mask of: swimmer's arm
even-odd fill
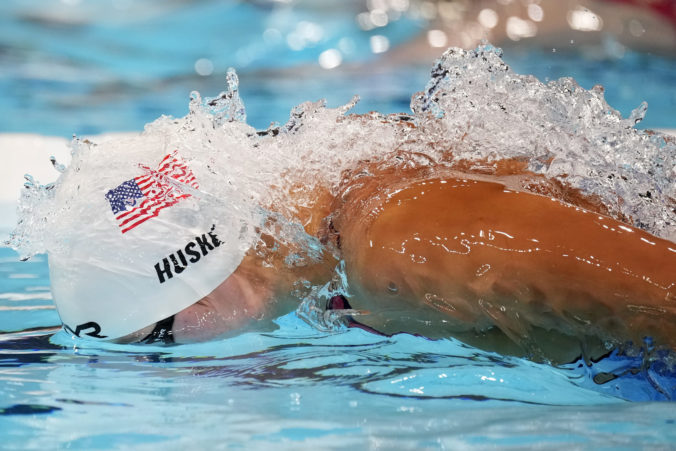
[[[366,322],[377,328],[394,327],[404,331],[438,335],[425,322],[441,324],[440,315],[448,315],[443,327],[451,334],[474,330],[483,333],[490,327],[498,327],[515,342],[528,335],[546,348],[546,335],[536,336],[531,327],[554,331],[572,338],[569,344],[588,334],[640,342],[644,336],[651,336],[661,344],[676,348],[676,309],[673,304],[676,294],[676,256],[673,244],[613,220],[554,201],[549,198],[526,193],[517,194],[497,184],[485,184],[456,180],[447,184],[405,185],[390,197],[352,192],[354,202],[346,202],[337,221],[352,291],[360,296],[360,300],[375,305],[353,305],[377,312],[389,310],[395,313],[380,324]],[[402,312],[416,312],[414,321],[396,323]],[[453,188],[438,192],[439,186],[466,185],[462,192]]]

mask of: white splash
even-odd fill
[[[20,202],[19,222],[8,243],[25,258],[47,250],[67,234],[86,229],[86,218],[73,217],[68,210],[68,196],[76,196],[77,192],[60,192],[64,179],[71,177],[83,184],[98,174],[86,172],[86,160],[103,155],[120,155],[115,164],[123,165],[131,149],[142,149],[153,143],[175,147],[193,164],[203,165],[223,179],[222,190],[207,193],[254,222],[261,218],[252,211],[273,205],[287,223],[280,238],[301,243],[309,249],[322,245],[298,230],[294,207],[283,201],[293,190],[301,205],[311,205],[315,186],[336,190],[345,172],[364,160],[381,161],[387,164],[401,164],[401,152],[408,154],[407,165],[453,166],[459,163],[516,159],[527,161],[529,170],[578,189],[584,194],[600,198],[613,216],[664,238],[676,238],[676,144],[663,135],[633,128],[643,118],[647,105],[642,105],[626,120],[605,102],[601,86],[586,91],[569,77],[543,84],[533,76],[514,74],[501,58],[501,51],[487,44],[472,51],[450,49],[436,62],[425,90],[413,96],[409,115],[345,115],[358,100],[336,109],[326,108],[324,101],[306,102],[292,109],[288,123],[260,132],[246,124],[246,112],[238,93],[237,74],[229,70],[227,78],[228,90],[216,97],[202,100],[198,93],[191,94],[190,113],[182,118],[161,117],[147,126],[142,134],[133,138],[96,144],[74,139],[72,146],[73,161],[54,184],[43,186],[29,179]]]

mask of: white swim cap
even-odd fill
[[[67,171],[57,186],[56,203],[62,206],[58,214],[61,232],[57,245],[48,250],[50,274],[53,298],[64,326],[77,336],[108,340],[122,337],[170,316],[191,305],[210,293],[237,268],[251,243],[252,232],[246,228],[240,218],[230,215],[224,202],[215,202],[208,186],[227,183],[208,164],[184,159],[179,150],[165,150],[165,146],[150,143],[151,149],[108,156],[97,148]],[[72,233],[64,232],[63,223],[71,221]]]

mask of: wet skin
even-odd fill
[[[350,290],[348,294],[353,308],[369,312],[358,319],[386,333],[409,332],[431,337],[455,337],[484,349],[558,363],[574,360],[582,353],[593,359],[609,351],[604,343],[618,345],[630,340],[640,344],[645,336],[652,337],[657,344],[676,350],[676,245],[605,216],[544,196],[521,191],[513,184],[480,177],[448,174],[444,177],[417,174],[385,174],[365,182],[357,178],[345,186],[337,197],[323,196],[306,218],[300,218],[309,233],[335,243],[334,249],[345,262]],[[297,308],[297,299],[288,296],[296,280],[305,279],[319,285],[329,280],[336,262],[327,252],[323,260],[313,265],[290,268],[278,257],[263,266],[260,252],[251,251],[238,270],[210,295],[175,316],[174,331],[177,342],[198,341],[260,327],[262,322]],[[321,228],[317,218],[327,217]]]
[[[334,223],[340,231],[342,249],[354,304],[374,312],[361,320],[385,332],[407,331],[433,337],[454,336],[483,348],[558,362],[574,360],[584,350],[592,359],[608,351],[601,343],[608,341],[618,344],[630,340],[638,344],[648,335],[661,344],[676,350],[676,245],[601,215],[544,196],[512,190],[499,183],[457,178],[431,178],[392,185],[375,197],[366,193],[370,186],[351,191]]]

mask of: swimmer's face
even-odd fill
[[[263,313],[265,300],[254,289],[250,280],[238,269],[211,293],[196,303],[176,314],[173,331],[175,342],[182,343],[204,341],[231,333],[236,333]]]
[[[264,313],[264,306],[267,296],[260,290],[255,290],[246,272],[238,269],[212,292],[192,305],[174,315],[174,320],[172,330],[174,341],[178,343],[185,343],[205,341],[229,334],[235,334],[255,319],[261,318]],[[115,341],[121,343],[129,343],[140,342],[151,333],[156,324],[152,324],[142,329]]]

